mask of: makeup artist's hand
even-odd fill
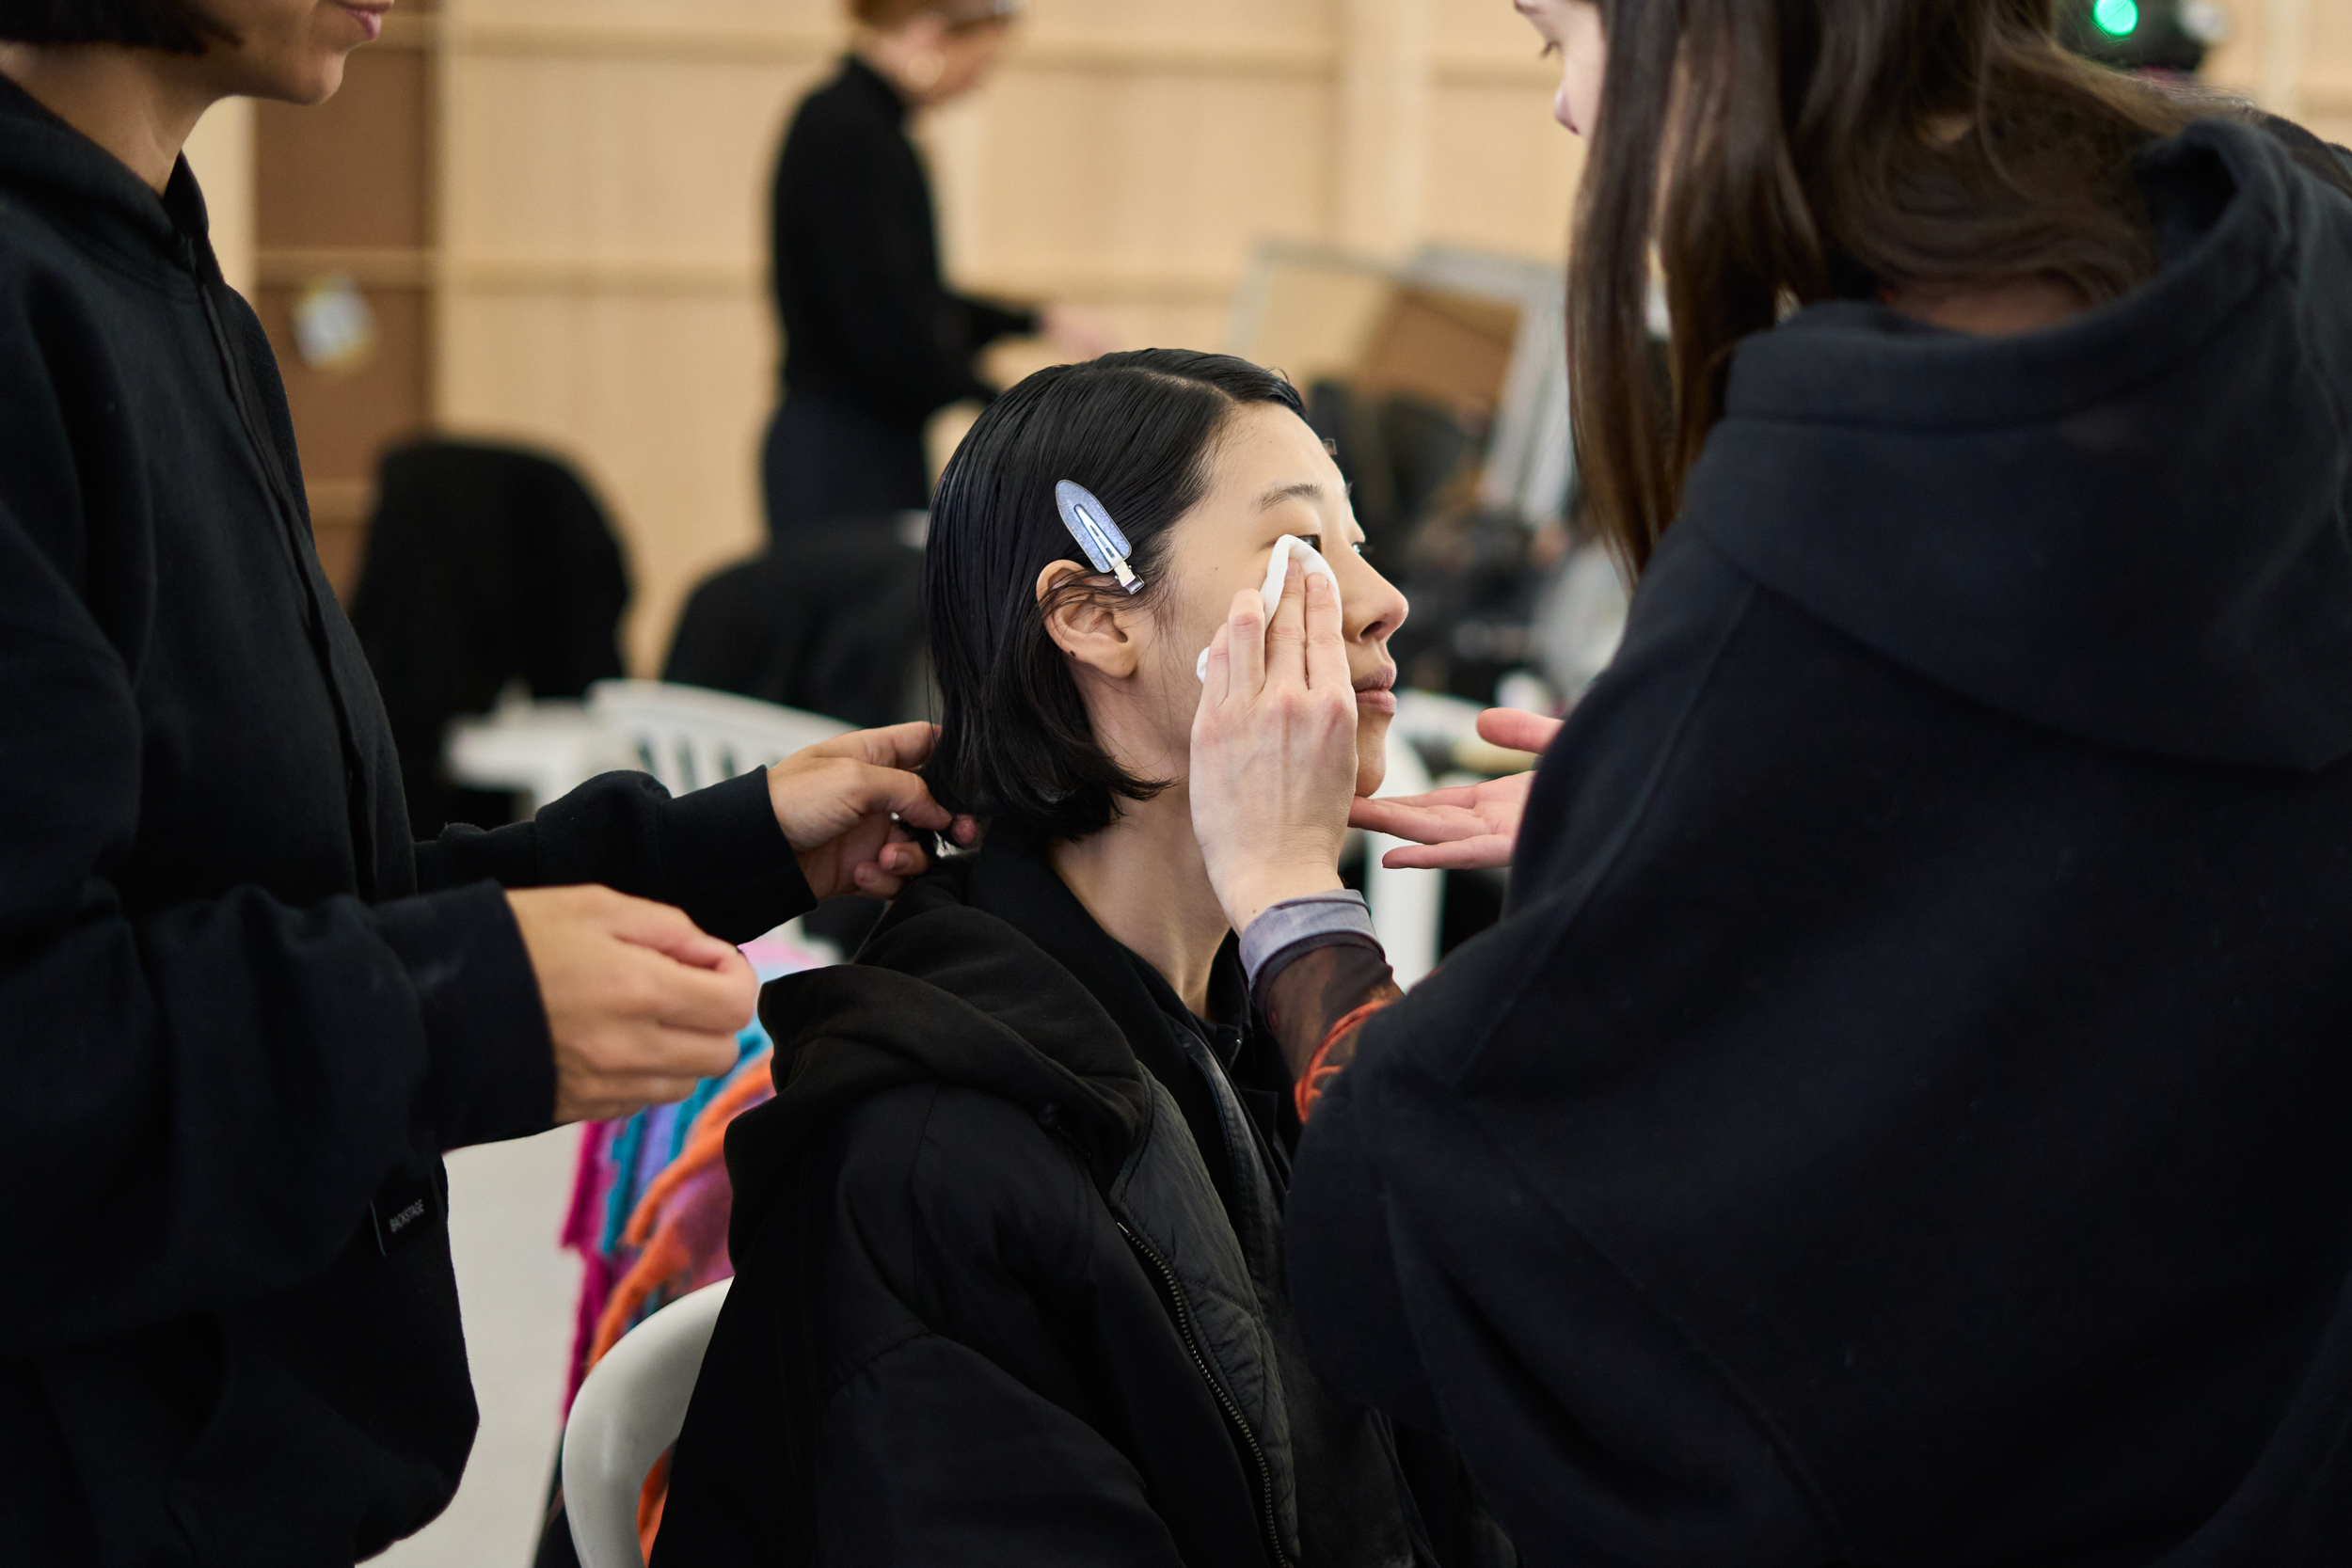
[[[1470,785],[1444,788],[1421,795],[1355,800],[1349,817],[1351,826],[1411,841],[1407,847],[1388,851],[1381,863],[1391,868],[1472,869],[1507,867],[1513,856],[1524,804],[1534,775],[1531,770]],[[1479,736],[1492,744],[1513,750],[1542,752],[1564,722],[1520,709],[1486,709],[1476,721]]]
[[[1236,932],[1274,902],[1341,887],[1337,865],[1356,775],[1357,706],[1335,593],[1325,577],[1305,575],[1294,557],[1270,625],[1258,588],[1240,589],[1210,648],[1200,700],[1191,734],[1189,795],[1193,822],[1213,887]]]
[[[759,983],[750,964],[731,943],[699,930],[681,911],[597,885],[511,890],[505,895],[536,980],[553,1045],[556,1088],[553,1115],[557,1123],[627,1116],[647,1104],[683,1100],[701,1079],[727,1072],[737,1061],[737,1034],[752,1018]]]
[[[928,859],[911,829],[947,832],[959,843],[969,842],[977,831],[971,817],[955,817],[933,800],[924,782],[913,770],[928,759],[939,732],[934,724],[912,722],[880,729],[850,732],[799,752],[768,769],[769,788],[778,821],[814,894],[820,898],[853,891],[882,898],[897,895],[904,879],[922,873]]]

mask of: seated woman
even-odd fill
[[[986,823],[978,852],[947,863],[898,898],[854,963],[776,981],[762,1009],[777,1037],[779,1098],[738,1122],[728,1141],[737,1276],[677,1446],[655,1567],[740,1562],[1454,1565],[1515,1561],[1443,1446],[1331,1396],[1305,1368],[1282,1288],[1281,1201],[1298,1125],[1282,1060],[1252,1021],[1236,945],[1204,873],[1184,787],[1200,654],[1285,533],[1317,546],[1335,573],[1359,715],[1357,790],[1377,787],[1392,702],[1386,640],[1406,614],[1404,598],[1364,561],[1342,478],[1280,377],[1230,356],[1151,350],[1039,372],[985,411],[943,477],[928,550],[928,619],[945,707],[930,780],[941,802]],[[1060,481],[1089,490],[1125,538],[1134,591],[1090,562],[1057,510]]]

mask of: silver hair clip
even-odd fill
[[[1143,586],[1129,565],[1128,558],[1133,548],[1097,497],[1076,483],[1066,480],[1057,482],[1055,492],[1061,519],[1097,571],[1113,574],[1131,595]]]

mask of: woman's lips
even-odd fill
[[[1385,667],[1355,682],[1357,703],[1360,710],[1394,715],[1397,705],[1392,687],[1397,673],[1393,665]]]
[[[380,38],[384,24],[384,13],[388,7],[363,7],[346,4],[342,7],[358,21],[365,36],[366,41],[373,42]]]

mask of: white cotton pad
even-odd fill
[[[1335,606],[1339,601],[1339,588],[1336,578],[1327,562],[1314,547],[1296,536],[1284,534],[1273,546],[1265,577],[1261,589],[1262,602],[1269,624],[1280,597],[1289,560],[1295,553],[1306,573],[1322,575],[1332,589]],[[1204,682],[1209,650],[1204,648],[1196,661],[1196,677]]]

